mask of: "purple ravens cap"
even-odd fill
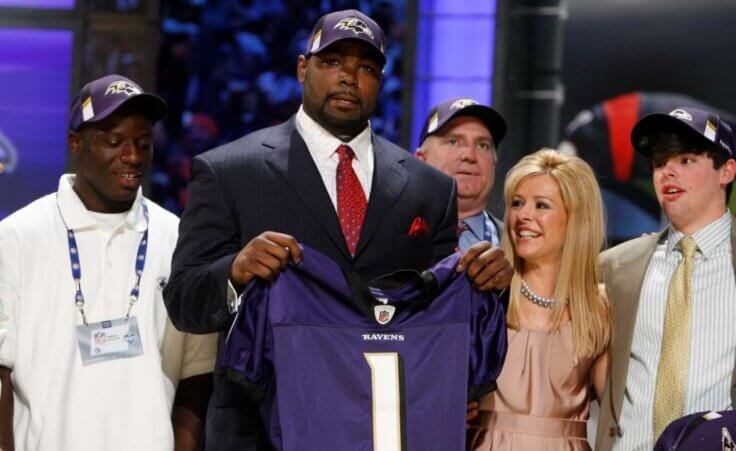
[[[471,98],[456,98],[441,103],[435,106],[429,113],[423,125],[419,143],[422,144],[427,137],[435,133],[439,130],[448,122],[452,119],[459,116],[471,116],[481,120],[491,134],[496,149],[508,130],[506,122],[500,114],[491,107],[483,105]]]
[[[165,116],[167,109],[167,104],[163,99],[153,94],[144,92],[138,84],[127,78],[116,74],[111,74],[87,83],[80,91],[74,99],[70,109],[69,130],[78,131],[82,125],[97,122],[106,118],[119,109],[122,105],[130,105],[137,112],[146,116],[154,123]]]
[[[318,20],[307,43],[306,56],[319,53],[332,44],[345,39],[353,39],[363,41],[377,50],[382,64],[386,64],[385,51],[386,39],[384,31],[374,20],[357,10],[349,9],[326,14]]]
[[[723,150],[733,159],[736,151],[736,140],[732,126],[715,113],[691,107],[679,107],[668,113],[653,113],[642,118],[635,126],[632,131],[631,140],[634,147],[638,152],[647,157],[652,157],[652,148],[655,143],[655,134],[665,131],[679,132],[714,144]]]
[[[658,439],[654,447],[655,451],[716,450],[736,450],[736,443],[734,439],[736,435],[736,411],[731,410],[718,412],[703,412],[687,415],[674,421],[667,426]]]

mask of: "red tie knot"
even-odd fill
[[[351,160],[354,156],[354,152],[349,146],[345,145],[340,145],[337,150],[339,157],[340,162],[347,160]]]

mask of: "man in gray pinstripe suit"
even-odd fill
[[[656,440],[654,429],[655,391],[660,398],[664,384],[669,397],[681,399],[678,408],[664,409],[668,420],[698,411],[732,409],[736,397],[734,363],[736,359],[736,329],[732,326],[736,313],[736,280],[733,248],[736,244],[736,226],[727,204],[736,169],[736,140],[731,126],[714,113],[683,106],[666,114],[657,113],[642,118],[632,131],[632,142],[636,150],[650,159],[657,199],[670,223],[666,230],[626,242],[601,254],[601,271],[612,306],[615,336],[611,351],[611,372],[602,402],[596,444],[597,450],[650,450]],[[690,287],[685,310],[689,327],[673,330],[664,319],[671,318],[672,295],[668,298],[668,289],[683,256],[678,243],[684,237],[691,237],[696,247],[688,275]],[[672,368],[662,350],[663,337],[672,340],[673,333],[685,344],[676,349],[680,383],[672,384],[665,373]],[[662,417],[663,409],[657,407],[657,415]]]

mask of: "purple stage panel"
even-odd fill
[[[0,124],[0,161],[6,165],[6,172],[0,175],[0,219],[42,195],[55,191],[59,176],[63,173],[67,156],[66,141],[67,120],[73,46],[73,32],[67,30],[17,29],[2,29],[0,33]]]
[[[0,7],[22,7],[28,9],[40,8],[49,9],[74,9],[76,0],[0,0]]]

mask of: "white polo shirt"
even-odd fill
[[[10,368],[14,389],[14,432],[16,449],[44,451],[126,450],[173,450],[171,412],[177,383],[181,379],[213,371],[215,355],[215,336],[192,336],[176,331],[169,322],[162,296],[162,289],[168,279],[172,254],[176,243],[178,218],[147,199],[149,218],[148,226],[140,206],[143,198],[140,189],[131,211],[118,215],[99,215],[87,210],[72,187],[74,176],[66,174],[60,178],[58,192],[37,200],[0,222],[0,310],[7,319],[0,318],[0,365]],[[71,273],[65,223],[75,232],[78,245],[87,320],[93,322],[124,317],[130,291],[134,284],[134,264],[140,239],[147,226],[149,231],[148,246],[139,299],[130,314],[138,320],[143,348],[143,355],[98,363],[83,367],[74,328],[83,322],[74,302],[75,288]]]

